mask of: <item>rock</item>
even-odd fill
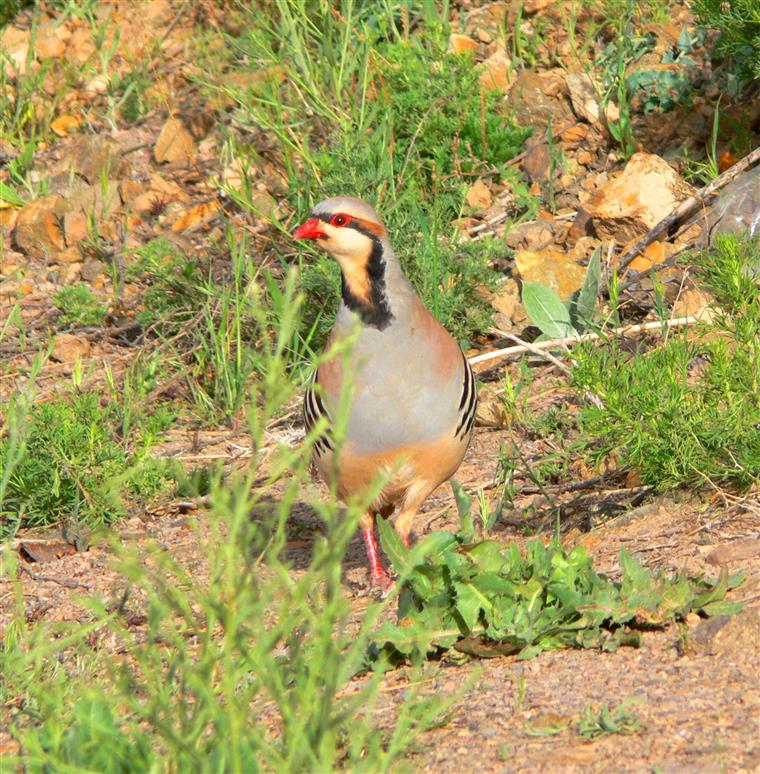
[[[69,39],[66,54],[66,58],[75,64],[80,65],[84,64],[95,51],[95,45],[90,27],[84,25],[76,28]]]
[[[63,222],[64,226],[64,235],[66,243],[69,247],[74,246],[87,237],[88,233],[88,221],[84,212],[80,210],[75,211],[70,211],[65,214]]]
[[[672,313],[673,317],[694,317],[701,322],[711,322],[714,316],[710,299],[706,294],[697,288],[689,288],[678,295],[673,306]]]
[[[31,30],[25,30],[9,25],[4,30],[0,36],[0,48],[4,55],[0,62],[0,66],[5,70],[8,77],[11,81],[15,80],[18,76],[26,73],[31,34]]]
[[[539,132],[546,129],[550,120],[555,128],[566,122],[573,113],[566,95],[566,88],[563,77],[553,72],[539,73],[534,70],[525,70],[515,80],[509,90],[507,100],[515,122],[522,126],[533,127]]]
[[[70,155],[65,157],[59,166],[59,172],[68,173],[71,167],[90,184],[100,185],[103,176],[113,180],[129,175],[129,165],[122,157],[119,147],[116,143],[101,136],[85,136],[78,139],[70,148]]]
[[[508,425],[508,415],[503,402],[493,389],[486,385],[482,385],[479,390],[478,395],[478,404],[476,412],[475,422],[476,426],[500,428]]]
[[[521,279],[525,282],[536,282],[552,287],[564,301],[581,287],[585,276],[586,269],[578,264],[566,253],[552,247],[539,251],[518,250],[515,254],[515,263]]]
[[[20,542],[18,549],[21,558],[28,562],[41,563],[46,563],[55,561],[63,557],[76,553],[76,548],[68,543],[60,540],[24,540]]]
[[[38,198],[29,202],[20,210],[13,234],[13,240],[16,247],[29,257],[45,257],[49,252],[62,250],[65,246],[63,234],[60,227],[59,218],[65,208],[65,203],[62,197],[57,195],[51,195]]]
[[[483,62],[483,70],[478,80],[480,85],[487,90],[493,90],[503,92],[507,92],[514,80],[514,69],[511,61],[503,49],[498,49]]]
[[[466,195],[466,201],[467,205],[475,209],[484,210],[489,208],[493,201],[493,197],[489,188],[482,180],[477,180],[469,190]]]
[[[548,142],[535,142],[530,145],[526,151],[525,157],[522,163],[522,169],[528,178],[529,182],[540,181],[549,181],[551,165],[551,156]]]
[[[0,250],[0,277],[8,277],[25,263],[25,258],[22,253],[7,249],[3,250]]]
[[[585,203],[579,213],[587,215],[596,234],[601,238],[623,244],[642,236],[653,226],[670,213],[679,203],[693,194],[694,190],[664,161],[658,156],[645,153],[636,153],[631,158],[620,176],[607,182]]]
[[[577,117],[593,125],[599,125],[602,113],[599,103],[599,91],[595,86],[590,76],[585,73],[568,73],[565,79],[569,93],[573,110]]]
[[[659,265],[672,255],[675,250],[672,244],[659,241],[655,241],[646,247],[643,253],[635,257],[630,265],[631,269],[638,272],[650,270],[653,266]],[[624,251],[628,249],[628,244],[624,249]],[[635,243],[631,243],[631,247]]]
[[[505,241],[508,246],[513,249],[522,248],[527,248],[533,250],[540,250],[546,247],[554,241],[555,235],[552,221],[530,221],[518,225],[514,227],[506,234]]]
[[[72,264],[80,262],[82,258],[79,248],[75,245],[73,245],[51,256],[51,262],[59,264]]]
[[[760,616],[756,610],[746,609],[740,613],[732,616],[718,616],[704,620],[698,624],[690,634],[687,640],[687,651],[694,652],[705,655],[728,655],[738,652],[755,650],[760,639]]]
[[[730,543],[722,545],[715,549],[706,557],[706,561],[710,564],[719,566],[732,562],[745,561],[760,556],[760,539],[754,538],[735,540]]]
[[[90,283],[94,282],[104,274],[107,268],[106,264],[101,261],[93,259],[84,262],[81,271],[82,279]]]
[[[466,52],[473,52],[477,50],[478,44],[477,42],[468,36],[456,33],[452,33],[449,37],[449,51],[458,54]]]
[[[61,333],[56,336],[51,357],[54,361],[65,363],[73,363],[79,358],[84,358],[88,356],[91,350],[90,342],[76,335],[69,333]]]
[[[760,225],[760,167],[756,167],[740,175],[723,189],[708,215],[708,223],[703,232],[702,243],[714,244],[716,235],[720,233],[738,234],[746,230],[752,235],[758,234],[758,225]]]
[[[77,129],[81,123],[81,119],[75,116],[68,114],[64,114],[55,119],[51,124],[51,129],[58,137],[63,137]]]
[[[195,151],[195,141],[193,136],[180,119],[175,117],[169,117],[165,123],[157,140],[154,150],[154,155],[156,162],[161,163],[167,162],[172,163],[186,161],[190,159]]]
[[[491,307],[501,314],[506,316],[510,321],[520,302],[520,294],[519,287],[515,279],[511,278],[506,278],[499,286],[496,291],[489,294],[487,300]]]
[[[65,24],[44,24],[38,34],[35,41],[35,55],[37,59],[42,60],[54,58],[60,58],[65,52],[71,33]]]

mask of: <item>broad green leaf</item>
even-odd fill
[[[540,283],[524,282],[522,293],[522,302],[531,321],[545,334],[553,338],[563,338],[576,337],[577,333],[572,326],[568,309],[553,289]]]
[[[19,207],[25,205],[25,200],[11,187],[0,180],[0,202],[5,202],[11,205]]]
[[[389,520],[378,517],[376,520],[380,539],[380,543],[394,570],[400,574],[406,570],[409,551],[392,525]]]
[[[472,498],[455,479],[451,479],[450,483],[454,494],[456,504],[460,519],[460,531],[465,542],[471,542],[475,537],[475,531],[472,513]]]
[[[594,322],[601,272],[601,264],[600,259],[601,247],[597,247],[590,259],[584,279],[575,307],[576,328],[579,324],[583,329]]]

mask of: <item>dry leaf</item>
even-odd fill
[[[170,117],[165,123],[157,140],[154,151],[155,158],[158,163],[183,161],[188,159],[193,155],[195,148],[195,142],[192,135],[178,118]]]
[[[176,220],[172,226],[172,231],[179,232],[198,226],[212,219],[218,211],[219,205],[217,200],[213,200],[209,202],[197,205],[188,210]]]
[[[69,114],[65,114],[55,119],[51,124],[51,128],[54,133],[60,137],[63,137],[79,127],[81,123],[81,119],[79,117]]]

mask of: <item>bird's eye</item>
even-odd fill
[[[332,225],[340,227],[345,225],[348,221],[348,217],[343,214],[336,214],[331,220]]]

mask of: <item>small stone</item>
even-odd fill
[[[585,267],[580,266],[565,252],[552,248],[548,248],[540,251],[518,250],[515,254],[515,264],[521,279],[525,282],[535,282],[552,287],[558,294],[563,301],[567,299],[582,286],[586,271]]]
[[[599,91],[589,75],[581,72],[568,73],[565,78],[569,93],[573,110],[578,118],[582,119],[593,125],[600,125],[602,112],[599,103]]]
[[[746,609],[739,614],[732,616],[718,616],[704,620],[693,630],[687,640],[687,651],[707,655],[729,654],[743,652],[751,652],[757,648],[757,644],[760,639],[760,616],[756,610]]]
[[[65,245],[63,235],[59,223],[59,215],[63,212],[65,205],[63,198],[57,195],[51,195],[37,198],[29,202],[20,210],[13,234],[14,242],[17,248],[29,257],[43,257],[52,251],[58,251],[63,249]]]
[[[195,150],[195,141],[192,135],[179,118],[169,117],[165,123],[157,140],[154,150],[154,155],[156,162],[161,163],[167,162],[172,163],[190,160]]]
[[[754,538],[735,540],[730,543],[722,545],[715,549],[706,557],[706,561],[710,564],[720,566],[731,562],[744,561],[760,556],[760,539]]]
[[[77,245],[73,245],[63,250],[58,252],[51,257],[52,262],[59,264],[71,264],[80,262],[82,258],[81,254]]]
[[[624,244],[641,236],[666,216],[682,201],[692,195],[694,191],[666,162],[656,155],[636,152],[631,158],[621,174],[600,187],[579,213],[585,212],[591,220],[594,230],[599,237],[606,240],[614,240],[619,244]]]
[[[522,164],[522,168],[530,182],[537,181],[545,181],[549,179],[551,166],[551,156],[549,146],[547,142],[538,142],[533,144],[526,150],[526,154]]]
[[[466,197],[466,201],[469,206],[476,209],[488,209],[491,205],[493,201],[493,197],[489,188],[482,180],[477,180],[467,193]]]
[[[486,385],[482,385],[479,390],[475,421],[476,426],[500,428],[508,425],[508,415],[503,402],[493,389]]]
[[[71,333],[61,333],[56,336],[50,359],[63,363],[73,363],[79,358],[84,358],[88,356],[91,350],[90,342]]]
[[[449,37],[449,50],[457,55],[466,52],[472,52],[476,51],[478,46],[477,42],[468,36],[456,33],[452,33]]]
[[[82,279],[90,283],[94,282],[104,274],[107,268],[106,264],[99,260],[93,259],[84,262],[81,272]]]
[[[486,59],[483,63],[484,70],[479,77],[479,84],[488,90],[507,92],[514,80],[514,71],[511,61],[505,52],[501,48]]]
[[[78,210],[67,212],[64,216],[64,234],[66,243],[69,247],[74,246],[87,237],[88,233],[88,219],[82,210]]]

